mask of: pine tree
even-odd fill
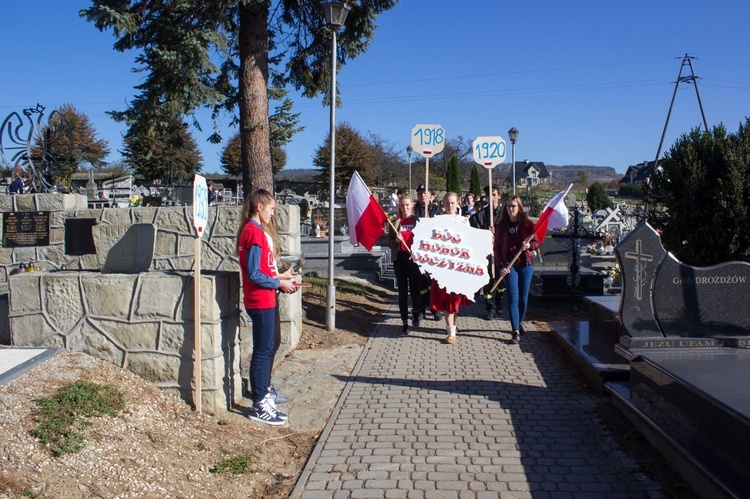
[[[461,198],[462,194],[459,165],[458,159],[454,154],[450,159],[447,172],[446,183],[446,190],[449,192],[454,192]]]
[[[373,160],[374,154],[371,146],[357,129],[353,128],[348,122],[342,122],[336,126],[335,183],[340,185],[347,184],[354,171],[358,171],[364,182],[369,185],[373,184],[375,177],[375,172],[373,166]],[[319,181],[328,185],[330,164],[330,134],[326,139],[324,144],[316,150],[313,163],[320,170]]]
[[[110,113],[117,119],[132,124],[140,122],[139,128],[153,136],[163,133],[160,125],[178,117],[192,116],[194,125],[200,127],[194,113],[201,108],[211,108],[215,120],[222,112],[239,113],[237,120],[241,134],[241,154],[245,190],[261,187],[271,190],[272,184],[271,127],[269,121],[269,88],[291,86],[310,98],[327,91],[330,84],[330,56],[331,28],[326,25],[322,4],[314,1],[272,3],[258,0],[207,0],[199,2],[147,2],[132,0],[92,0],[93,5],[79,13],[101,30],[113,29],[116,40],[114,47],[117,51],[137,50],[137,70],[145,75],[143,83],[137,87],[140,93],[131,101],[126,111]],[[364,52],[373,37],[377,16],[395,5],[397,0],[359,0],[351,11],[339,37],[338,66]],[[214,134],[210,140],[218,144],[222,138]],[[275,71],[283,59],[285,66]]]
[[[705,133],[698,127],[680,137],[662,159],[658,170],[652,173],[646,189],[650,205],[649,223],[661,231],[662,244],[683,262],[699,266],[707,266],[731,260],[750,262],[750,232],[747,228],[750,223],[750,117],[740,127],[736,134],[728,133],[722,124]]]
[[[177,178],[191,179],[202,167],[202,157],[196,143],[189,130],[189,125],[177,119],[172,119],[158,129],[157,133],[148,132],[137,126],[133,126],[125,133],[124,140],[125,146],[122,152],[126,164],[131,168],[133,172],[148,179]]]
[[[471,176],[469,190],[475,197],[475,199],[479,199],[482,195],[482,191],[481,182],[477,166],[478,165],[474,164],[471,171]]]
[[[613,208],[613,203],[607,195],[603,184],[597,182],[590,185],[586,194],[586,198],[589,209],[594,212],[607,208]]]
[[[54,151],[54,156],[60,160],[59,169],[54,175],[62,179],[67,179],[78,170],[85,167],[100,168],[106,164],[104,159],[110,152],[107,140],[96,138],[96,131],[85,113],[79,111],[71,104],[64,104],[50,113],[47,126],[58,131],[50,137],[51,142],[45,146]],[[35,141],[34,155],[41,157],[42,149],[42,140],[39,136]]]

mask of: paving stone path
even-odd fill
[[[446,345],[444,325],[429,319],[407,337],[399,337],[400,321],[395,305],[388,310],[373,337],[369,341],[291,497],[303,499],[332,498],[505,498],[662,497],[661,486],[638,472],[636,462],[619,449],[615,440],[597,419],[595,398],[586,392],[572,371],[572,365],[561,357],[547,333],[533,331],[530,323],[519,345],[510,345],[509,321],[480,319],[481,305],[464,306],[458,320],[458,342]]]

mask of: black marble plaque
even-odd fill
[[[662,333],[655,319],[652,303],[652,293],[655,274],[660,264],[667,254],[662,245],[658,234],[647,222],[642,222],[633,231],[629,232],[617,246],[615,250],[622,274],[622,298],[620,308],[620,315],[623,326],[627,333],[633,337],[662,337]]]
[[[39,211],[41,212],[3,212],[3,247],[49,246],[50,235],[49,212]]]
[[[570,264],[570,246],[571,242],[570,238],[557,237],[557,234],[549,234],[544,240],[538,250],[541,262],[538,262],[546,266],[553,266],[568,267]]]
[[[750,263],[740,262],[729,262],[703,268],[695,267],[680,262],[669,253],[659,268],[654,285],[654,306],[656,318],[665,336],[697,337],[706,338],[726,336],[750,336]]]
[[[79,219],[69,218],[65,220],[65,254],[77,256],[88,254],[96,254],[96,250],[92,232],[92,227],[97,225],[97,220],[93,218],[87,218]]]

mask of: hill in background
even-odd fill
[[[559,184],[567,184],[577,179],[580,171],[587,173],[589,183],[599,183],[606,184],[614,180],[619,181],[624,175],[617,172],[613,167],[595,166],[589,166],[571,165],[559,166],[547,165],[552,172],[552,178],[554,183]]]
[[[599,166],[563,165],[564,166],[546,165],[552,171],[552,179],[555,184],[567,184],[574,181],[578,178],[579,171],[583,171],[587,174],[589,183],[601,183],[606,184],[613,180],[619,181],[624,175],[615,171],[614,167]],[[294,182],[315,182],[320,172],[315,169],[290,169],[288,170],[283,170],[276,175],[276,180],[286,180]],[[511,164],[501,164],[494,169],[493,176],[497,179],[505,179],[510,171]]]

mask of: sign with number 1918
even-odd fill
[[[413,150],[424,157],[430,157],[442,151],[445,145],[445,130],[439,125],[432,125],[418,124],[412,129],[411,136],[411,146]]]

